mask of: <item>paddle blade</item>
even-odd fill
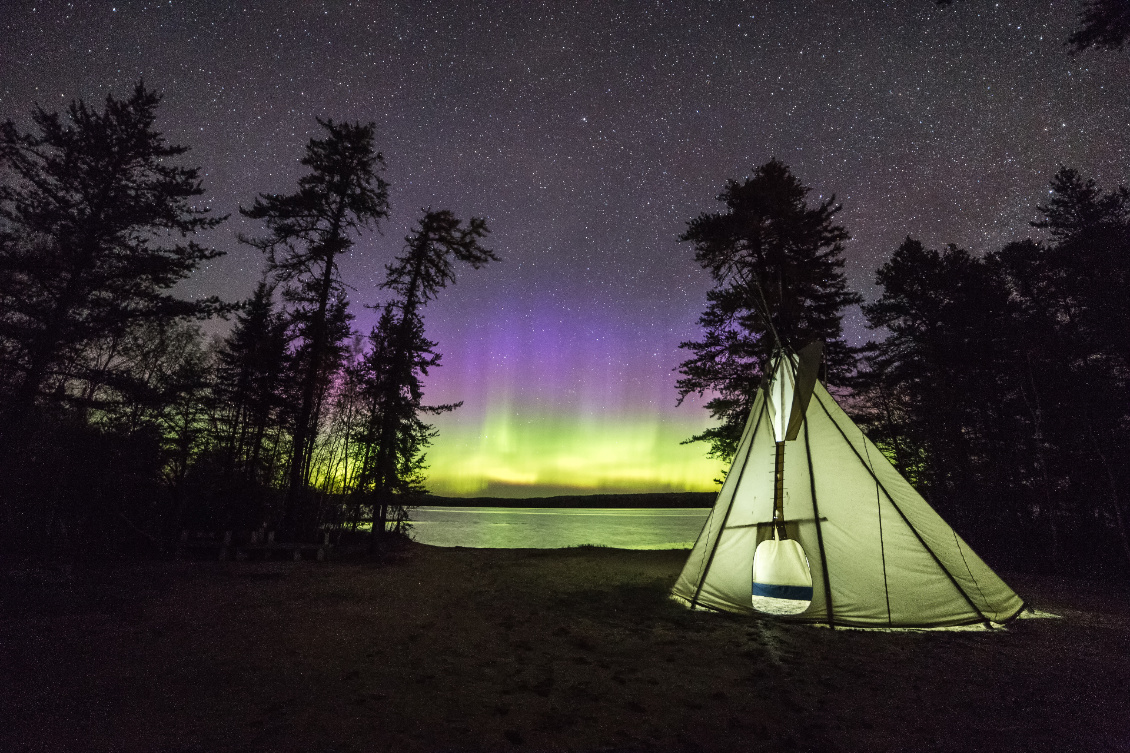
[[[794,391],[794,397],[787,429],[785,435],[785,440],[796,440],[806,413],[817,378],[824,345],[822,341],[814,341],[804,347],[798,354],[798,366]]]

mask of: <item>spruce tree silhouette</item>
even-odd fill
[[[0,185],[0,366],[0,394],[3,400],[0,441],[15,434],[46,392],[60,399],[64,367],[85,347],[96,340],[119,336],[139,323],[208,317],[234,308],[212,297],[189,302],[169,292],[202,263],[223,253],[183,239],[224,221],[192,203],[203,194],[198,169],[172,164],[189,148],[170,144],[154,127],[161,96],[139,83],[124,101],[108,96],[100,112],[80,100],[72,103],[64,116],[38,108],[31,114],[37,133],[21,133],[10,119],[0,127],[0,170],[15,178]]]
[[[268,273],[285,286],[284,294],[292,306],[292,321],[303,338],[302,366],[298,375],[298,408],[295,416],[282,527],[285,535],[298,535],[297,508],[308,482],[310,451],[317,432],[318,386],[341,367],[340,344],[349,331],[342,334],[341,318],[347,316],[344,290],[337,264],[340,255],[352,248],[360,231],[379,228],[379,222],[389,215],[388,184],[378,175],[385,161],[374,145],[375,126],[318,120],[326,137],[309,141],[301,163],[310,171],[299,180],[296,193],[285,195],[260,195],[251,208],[239,210],[248,218],[262,220],[270,233],[266,237],[244,240],[268,253]]]
[[[432,430],[419,416],[453,410],[460,405],[424,406],[421,376],[426,376],[429,368],[439,365],[440,355],[434,349],[436,344],[424,336],[423,308],[447,286],[456,282],[454,263],[464,263],[476,270],[499,258],[481,244],[488,232],[484,219],[473,218],[465,225],[448,210],[427,210],[406,241],[405,251],[386,267],[386,279],[381,287],[393,291],[397,296],[383,307],[379,322],[370,335],[371,349],[364,362],[362,378],[369,404],[368,441],[375,448],[366,461],[359,486],[374,494],[374,535],[383,531],[390,509],[397,509],[397,500],[419,489],[417,478],[423,462],[422,454],[433,435]]]
[[[1130,0],[1088,0],[1078,12],[1078,27],[1069,36],[1065,43],[1071,53],[1077,53],[1093,47],[1099,49],[1114,51],[1120,50],[1130,38]],[[958,0],[936,0],[936,5],[944,7],[952,5]]]
[[[811,207],[805,203],[809,191],[780,160],[772,159],[742,182],[730,180],[718,198],[725,206],[723,213],[704,213],[690,221],[680,240],[694,244],[696,260],[709,271],[716,285],[707,293],[708,307],[699,320],[705,331],[704,339],[680,344],[695,355],[680,365],[679,403],[689,394],[715,393],[706,406],[721,424],[687,440],[710,442],[712,456],[728,461],[733,455],[760,378],[780,340],[785,347],[796,351],[815,339],[824,340],[828,367],[832,377],[848,372],[855,356],[842,339],[842,318],[845,307],[862,302],[860,295],[848,291],[843,270],[842,244],[850,236],[832,220],[839,209],[834,196]]]

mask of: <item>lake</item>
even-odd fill
[[[595,545],[628,549],[667,549],[688,548],[692,546],[710,512],[709,508],[680,508],[658,509],[453,507],[426,506],[417,508],[413,514],[413,537],[421,543],[439,546],[459,546],[481,548],[559,548],[584,545]]]

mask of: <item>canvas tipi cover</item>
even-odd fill
[[[817,381],[795,441],[785,441],[783,512],[786,537],[799,541],[809,559],[813,589],[811,606],[789,620],[861,627],[935,627],[1008,622],[1022,610],[1024,602],[992,571],[906,481]],[[773,538],[776,443],[784,439],[792,410],[796,357],[778,357],[776,368],[758,391],[732,466],[672,593],[691,606],[746,613],[754,612],[751,596],[753,556],[759,542]]]

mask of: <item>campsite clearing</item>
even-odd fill
[[[1032,605],[1062,618],[1019,620],[1002,631],[839,631],[731,614],[692,612],[667,597],[687,552],[596,549],[532,550],[441,549],[412,544],[396,561],[383,563],[156,563],[79,571],[72,581],[7,579],[0,611],[0,749],[12,751],[113,751],[740,750],[894,751],[1125,750],[1130,746],[1130,608],[1126,585],[1005,574],[1009,582]]]

